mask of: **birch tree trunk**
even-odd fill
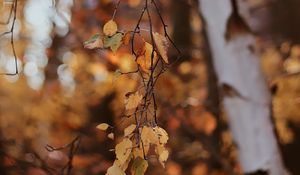
[[[267,172],[271,175],[283,175],[288,174],[284,168],[271,121],[271,113],[270,109],[271,103],[271,99],[268,88],[261,70],[259,58],[252,48],[255,43],[255,38],[249,31],[246,24],[244,24],[238,16],[232,16],[237,15],[237,6],[232,6],[233,0],[200,0],[200,10],[206,22],[206,30],[214,61],[214,63],[218,77],[219,83],[223,87],[224,95],[224,106],[228,116],[229,124],[233,134],[234,139],[239,149],[239,159],[244,173],[255,173],[261,171]]]

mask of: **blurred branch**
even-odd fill
[[[61,170],[61,174],[63,175],[66,170],[66,175],[70,175],[73,168],[73,160],[74,156],[78,150],[78,149],[80,145],[81,140],[81,136],[79,134],[78,136],[74,138],[71,142],[64,146],[57,148],[51,147],[53,146],[48,145],[45,147],[47,151],[51,152],[58,151],[62,150],[69,149],[68,155],[68,159],[69,159],[67,163]]]

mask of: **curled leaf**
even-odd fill
[[[125,163],[130,155],[132,151],[132,141],[130,139],[126,138],[124,138],[120,143],[116,145],[115,150],[116,156],[118,160],[119,160],[121,165]]]
[[[105,131],[109,128],[109,125],[106,123],[102,123],[100,124],[95,128]]]
[[[157,126],[157,127],[154,128],[155,131],[159,137],[159,140],[160,144],[166,144],[168,140],[169,139],[168,134],[163,128]]]
[[[169,154],[168,149],[167,151],[166,149],[162,151],[159,155],[159,160],[162,166],[165,167],[165,163],[167,160],[169,156]]]
[[[168,49],[169,45],[169,43],[166,37],[159,34],[160,33],[154,32],[153,35],[155,43],[159,53],[161,56],[165,63],[169,63],[168,57],[167,54]]]
[[[101,35],[100,34],[96,34],[91,37],[91,38],[84,42],[84,48],[91,49],[96,49],[103,48],[103,42],[101,38]]]
[[[112,133],[110,133],[106,136],[112,140],[114,140],[114,134]]]
[[[124,137],[127,137],[133,133],[136,128],[136,125],[135,124],[131,124],[131,125],[126,128],[125,127],[124,133]]]
[[[116,35],[116,33],[118,29],[118,27],[115,21],[113,20],[108,21],[104,26],[103,29],[103,33],[107,36],[113,36],[115,33]]]
[[[130,93],[125,100],[125,108],[128,110],[134,109],[140,104],[142,99],[143,99],[143,96],[138,92],[134,93]]]
[[[131,32],[129,31],[125,33],[123,39],[123,41],[124,45],[128,45],[130,43],[131,37]]]
[[[143,47],[140,52],[137,59],[137,64],[139,64],[139,65],[145,73],[149,73],[151,68],[152,60],[152,56],[153,58],[153,65],[155,65],[158,60],[157,58],[157,54],[154,50],[153,52],[153,46],[149,43],[147,42],[145,42]],[[152,54],[153,53],[153,56]]]

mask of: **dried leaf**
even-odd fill
[[[143,98],[143,96],[138,93],[140,92],[135,92],[137,93],[131,94],[125,99],[125,106],[127,110],[135,109],[141,102],[141,101]]]
[[[157,127],[154,128],[155,132],[158,134],[159,138],[160,145],[161,144],[166,144],[168,140],[169,139],[168,134],[163,128],[157,126]]]
[[[118,29],[118,27],[115,21],[111,20],[109,21],[104,25],[103,29],[103,33],[107,36],[113,36],[115,33],[116,35],[116,33]]]
[[[124,45],[128,45],[130,43],[131,37],[131,32],[129,31],[127,32],[126,32],[123,38],[123,41]]]
[[[114,134],[112,133],[110,133],[106,136],[109,136],[107,137],[113,140],[114,140]]]
[[[151,68],[152,56],[152,52],[153,54],[153,65],[155,65],[158,59],[157,58],[157,53],[154,51],[153,53],[153,47],[150,43],[146,42],[145,42],[143,47],[139,53],[137,60],[137,64],[139,64],[139,65],[145,73],[149,73]]]
[[[169,156],[169,152],[168,151],[165,147],[161,145],[157,145],[155,149],[155,150],[157,154],[158,156],[159,154],[159,160],[162,166],[165,167],[165,163],[167,160]]]
[[[158,140],[159,136],[155,133],[154,129],[146,126],[144,126],[142,130],[141,136],[141,140],[142,140],[144,144],[159,144],[159,138]]]
[[[101,35],[100,34],[96,34],[91,37],[91,38],[84,42],[84,48],[91,49],[96,49],[103,48],[103,42],[101,38]]]
[[[115,150],[116,156],[118,160],[119,160],[121,165],[125,163],[127,159],[130,155],[132,151],[132,141],[130,139],[126,138],[124,138],[123,141],[116,145]]]
[[[153,35],[155,43],[159,53],[163,59],[165,63],[169,63],[168,57],[167,54],[168,49],[169,45],[169,43],[166,37],[159,34],[160,33],[154,32]]]
[[[125,127],[124,133],[124,137],[127,137],[133,133],[136,128],[136,125],[135,124],[131,124],[131,125],[126,128]]]
[[[114,165],[109,168],[108,169],[106,175],[126,175],[124,171],[118,166],[116,165]]]
[[[108,36],[106,36],[103,38],[104,48],[109,48],[114,52],[116,52],[121,45],[122,43],[123,34],[121,33],[116,33],[116,34],[110,37]]]
[[[123,171],[127,171],[125,170],[127,169],[129,164],[131,160],[131,157],[130,157],[125,161],[127,162],[120,164],[122,163],[118,160],[115,160],[114,163],[114,165],[116,165],[122,169]]]
[[[95,128],[105,131],[109,128],[109,125],[106,123],[102,123],[100,124]]]
[[[131,169],[131,174],[134,175],[144,175],[144,174],[146,171],[148,167],[148,162],[142,158],[140,157],[138,157],[134,159]]]

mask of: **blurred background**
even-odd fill
[[[109,150],[113,148],[127,123],[121,121],[124,110],[125,94],[135,88],[139,80],[136,75],[115,76],[115,71],[119,69],[125,72],[134,70],[134,60],[128,48],[122,47],[115,54],[108,50],[85,50],[82,43],[95,33],[101,32],[103,25],[112,17],[117,1],[107,0],[19,0],[16,12],[16,20],[14,24],[14,1],[0,0],[0,32],[10,31],[13,23],[13,36],[19,74],[15,76],[0,75],[0,174],[18,174],[43,175],[48,173],[53,169],[60,170],[70,162],[70,143],[80,135],[79,147],[72,157],[72,175],[95,175],[104,174],[115,158],[114,152]],[[170,138],[168,145],[170,156],[164,170],[156,161],[150,163],[147,175],[187,175],[212,175],[243,174],[237,157],[238,152],[229,130],[226,115],[222,107],[222,96],[214,91],[217,87],[212,75],[211,58],[203,22],[196,0],[164,0],[158,2],[162,15],[168,26],[168,32],[182,53],[182,58],[170,67],[159,80],[156,89],[159,111],[159,125],[166,129]],[[262,68],[269,85],[276,84],[276,89],[272,88],[272,102],[273,122],[285,165],[293,175],[300,174],[299,160],[300,154],[300,73],[300,22],[299,0],[244,0],[243,2],[252,10],[245,12],[245,19],[254,30],[257,39],[255,47],[259,52]],[[132,30],[136,24],[143,5],[136,0],[123,0],[120,5],[115,18],[121,30]],[[15,72],[15,62],[10,33],[0,36],[0,73],[11,73]],[[97,130],[96,125],[105,122],[115,127],[115,140],[109,139],[105,132]],[[153,15],[155,31],[163,31],[163,27],[159,22],[158,16]],[[53,147],[67,147],[56,151],[48,151],[46,145]],[[176,50],[170,50],[170,59],[175,60],[177,56]],[[142,19],[141,26],[147,26],[147,19]]]

